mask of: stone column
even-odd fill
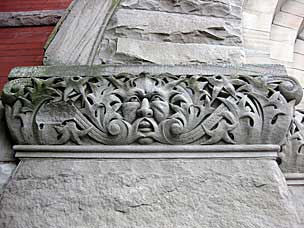
[[[1,201],[0,214],[2,227],[46,227],[50,228],[83,227],[119,227],[123,228],[132,227],[211,227],[230,228],[234,227],[277,228],[289,228],[296,227],[297,221],[296,212],[284,178],[275,160],[279,147],[270,145],[250,146],[229,146],[215,146],[185,147],[180,150],[166,146],[147,149],[136,148],[128,150],[123,146],[119,149],[84,146],[80,146],[77,153],[73,147],[43,146],[38,147],[30,146],[16,147],[17,155],[22,159],[16,172],[6,189]]]
[[[302,99],[302,90],[297,81],[286,76],[284,68],[274,65],[177,65],[173,66],[157,65],[110,65],[106,66],[57,66],[22,68],[15,69],[10,76],[11,81],[4,88],[3,99],[8,127],[14,140],[16,157],[22,160],[5,190],[0,201],[0,221],[3,227],[150,227],[247,227],[300,228],[301,224],[286,183],[277,163],[278,155],[283,145],[288,145],[290,126],[296,123],[294,117],[294,106]]]

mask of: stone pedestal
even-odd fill
[[[141,153],[135,149],[133,153],[124,149],[114,158],[116,153],[94,147],[68,153],[67,147],[60,152],[53,153],[41,147],[39,152],[29,147],[17,147],[17,155],[23,157],[15,174],[4,192],[0,205],[0,223],[2,228],[37,227],[45,228],[90,227],[118,227],[122,228],[153,227],[201,227],[224,228],[240,227],[245,228],[288,228],[297,227],[297,221],[296,212],[293,206],[284,177],[279,169],[275,159],[278,147],[269,145],[261,146],[215,146],[212,152],[212,146],[201,146],[199,150],[190,152],[191,146],[188,153],[176,152],[164,149],[152,152]],[[74,158],[85,154],[89,157],[94,157],[99,159],[84,159]],[[43,159],[45,153],[52,159]],[[129,155],[130,159],[123,158],[122,154]]]

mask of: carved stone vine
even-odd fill
[[[287,137],[286,137],[284,142],[282,145],[282,150],[280,154],[280,157],[282,161],[281,167],[284,172],[304,172],[304,110],[296,110],[295,113],[294,117],[292,121],[290,129],[289,129]]]
[[[294,107],[302,98],[302,89],[295,80],[285,77],[234,75],[177,75],[167,74],[151,75],[147,73],[142,73],[138,75],[126,74],[94,77],[90,76],[38,78],[24,78],[11,81],[4,88],[2,97],[6,108],[6,117],[11,134],[17,144],[98,144],[115,145],[140,144],[283,144],[293,119]]]

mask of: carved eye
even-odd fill
[[[159,95],[153,95],[151,99],[151,101],[163,101],[163,98]]]
[[[131,102],[139,102],[139,101],[138,97],[134,96],[130,97],[128,101]]]

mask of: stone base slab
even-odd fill
[[[296,228],[298,219],[283,175],[274,160],[218,159],[24,159],[20,163],[14,175],[6,188],[0,201],[0,223],[3,228],[32,227],[48,228],[87,227],[153,228],[157,227],[178,228],[206,227],[219,228]]]

